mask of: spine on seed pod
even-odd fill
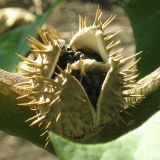
[[[68,45],[53,32],[45,29],[38,29],[38,32],[41,39],[40,41],[32,37],[29,38],[29,44],[32,48],[31,53],[34,54],[34,59],[25,57],[18,55],[23,62],[23,67],[20,67],[24,76],[28,78],[27,86],[31,91],[25,95],[21,95],[18,99],[28,98],[30,102],[18,104],[21,106],[28,106],[35,112],[35,116],[26,121],[32,121],[30,125],[38,124],[43,125],[44,131],[42,135],[47,134],[49,130],[51,130],[64,137],[73,140],[80,141],[89,138],[99,132],[104,126],[113,121],[117,124],[117,121],[122,120],[119,113],[125,111],[126,108],[133,104],[132,97],[136,97],[136,99],[141,99],[142,94],[137,92],[129,92],[136,84],[136,77],[138,76],[136,73],[135,66],[139,60],[133,61],[140,53],[138,53],[127,58],[124,58],[121,53],[121,49],[115,50],[120,42],[115,40],[116,35],[120,32],[115,32],[108,30],[108,25],[114,20],[115,16],[110,16],[106,22],[102,23],[101,19],[102,13],[99,7],[98,7],[93,25],[88,26],[86,17],[79,17],[79,31],[73,36]],[[25,85],[25,82],[16,84],[18,86]],[[48,144],[49,139],[47,136],[46,140]]]

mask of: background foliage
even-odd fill
[[[136,129],[119,137],[115,138],[111,141],[99,144],[80,144],[71,142],[64,139],[53,133],[50,133],[50,137],[56,154],[63,160],[78,160],[82,159],[87,160],[107,160],[105,159],[114,160],[130,160],[134,159],[139,160],[159,160],[160,158],[159,151],[160,153],[160,119],[159,104],[155,104],[152,106],[148,106],[151,108],[148,110],[144,108],[143,112],[135,113],[139,114],[139,118],[143,116],[139,125],[140,118],[135,122],[138,124]],[[140,76],[142,77],[157,68],[160,64],[159,46],[160,40],[159,27],[160,29],[160,0],[155,1],[145,0],[129,0],[128,2],[124,2],[122,6],[129,18],[133,29],[136,45],[137,51],[143,50],[142,60],[139,62],[138,68],[140,72]],[[0,36],[0,68],[4,69],[8,71],[12,71],[17,62],[17,57],[16,59],[15,53],[21,53],[26,54],[29,50],[28,46],[26,42],[26,38],[28,34],[36,36],[35,28],[43,24],[53,8],[61,2],[57,1],[53,5],[49,11],[38,17],[34,23],[30,25],[15,29]],[[34,137],[39,134],[39,130],[33,129],[35,133],[36,132],[34,136],[28,137],[27,134],[29,134],[29,128],[27,128],[25,123],[20,124],[16,122],[23,122],[30,113],[20,113],[18,109],[14,106],[10,105],[10,108],[6,105],[2,105],[0,109],[0,128],[5,131],[14,135],[22,137],[27,139],[40,146],[42,146],[40,140]],[[15,118],[15,126],[21,127],[22,131],[20,132],[14,131],[15,128],[12,128],[8,125],[10,120],[14,122]],[[15,115],[14,120],[10,117]],[[48,150],[52,152],[50,147]],[[4,104],[7,102],[2,102]]]

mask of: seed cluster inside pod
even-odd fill
[[[73,76],[80,82],[88,96],[94,108],[96,108],[97,99],[98,99],[101,87],[107,73],[102,70],[102,72],[99,68],[99,71],[96,67],[89,70],[83,74],[81,74],[81,71],[77,68],[72,70],[71,75]],[[75,52],[70,48],[68,48],[65,53],[61,56],[60,57],[57,63],[59,67],[63,69],[64,71],[67,67],[67,64],[73,65],[72,64],[77,62],[78,61],[93,60],[96,62],[104,63],[101,57],[96,53],[90,52],[92,53],[86,53],[88,52],[79,49]],[[55,76],[54,74],[52,78],[56,77]],[[58,68],[57,71],[58,73]]]
[[[112,52],[111,51],[116,48],[120,41],[115,41],[114,38],[118,33],[118,32],[113,33],[108,30],[108,26],[116,16],[110,16],[106,22],[102,23],[101,20],[102,13],[99,7],[98,7],[93,25],[87,27],[87,22],[86,17],[80,17],[79,22],[79,30],[72,38],[69,44],[65,44],[65,41],[61,39],[58,35],[51,31],[46,29],[37,29],[42,41],[39,41],[32,37],[28,40],[31,47],[31,52],[35,58],[19,56],[24,63],[20,67],[24,76],[28,77],[29,81],[27,84],[32,90],[29,94],[18,97],[19,99],[24,97],[29,99],[29,102],[18,104],[21,106],[28,106],[35,112],[35,116],[30,118],[28,121],[32,121],[31,125],[38,124],[44,128],[44,132],[42,135],[46,134],[51,130],[60,135],[71,140],[80,141],[87,139],[101,131],[104,126],[117,121],[122,120],[119,113],[125,110],[129,105],[128,97],[139,96],[126,91],[132,88],[136,82],[135,79],[137,76],[134,67],[138,61],[138,60],[133,63],[130,63],[139,53],[124,59],[119,50]],[[47,137],[47,142],[50,140]],[[16,84],[20,86],[22,84]]]

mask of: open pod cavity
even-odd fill
[[[140,54],[137,54],[124,59],[119,50],[111,54],[109,52],[118,45],[119,41],[113,41],[118,32],[111,34],[107,29],[108,26],[116,16],[111,16],[106,22],[102,23],[101,20],[102,12],[98,7],[93,25],[87,27],[87,22],[86,18],[80,17],[79,24],[79,30],[72,38],[68,45],[54,33],[50,31],[42,29],[37,29],[41,39],[41,42],[32,37],[29,39],[29,43],[32,49],[31,51],[36,57],[35,59],[19,56],[25,65],[25,68],[21,68],[23,71],[23,75],[29,78],[32,90],[29,94],[20,96],[19,98],[29,97],[30,102],[18,104],[21,106],[28,106],[35,112],[35,116],[28,120],[32,121],[31,125],[38,124],[44,126],[44,132],[42,135],[46,134],[50,130],[52,130],[58,134],[69,139],[79,141],[90,137],[99,132],[103,127],[111,122],[123,121],[119,115],[119,113],[125,110],[129,105],[127,97],[138,96],[125,91],[132,88],[133,84],[135,84],[135,78],[137,77],[133,68],[138,61],[131,64],[129,62]]]

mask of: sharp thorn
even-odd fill
[[[45,117],[46,116],[42,116],[38,118],[29,125],[32,126],[36,124],[37,123],[41,122]]]
[[[56,121],[57,123],[61,115],[61,111],[56,118]]]
[[[34,116],[26,120],[25,122],[28,122],[41,116],[40,114],[35,116]]]
[[[135,54],[121,60],[121,62],[122,64],[127,63],[132,59],[133,59],[142,53],[143,52],[139,52]]]
[[[116,15],[113,16],[112,14],[102,26],[102,29],[105,30],[111,22],[115,19]]]
[[[107,41],[111,39],[116,36],[116,35],[120,33],[120,31],[117,31],[117,32],[111,35],[106,37],[106,38],[103,39],[106,41]]]
[[[56,103],[60,98],[59,94],[49,105],[50,106]]]
[[[40,135],[41,136],[43,136],[48,133],[48,130],[47,130]]]
[[[141,58],[140,58],[137,60],[129,66],[128,66],[123,70],[129,70],[133,68],[139,61]]]

